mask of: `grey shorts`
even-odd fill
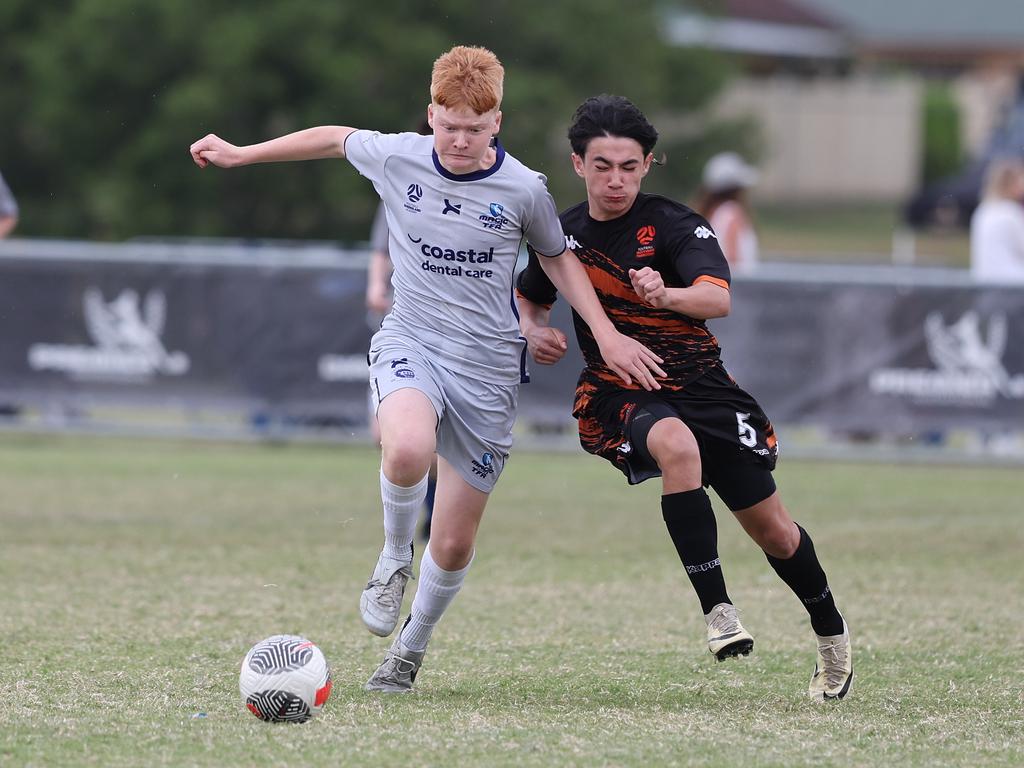
[[[430,399],[438,418],[437,435],[437,453],[450,463],[471,486],[488,494],[492,491],[502,471],[512,444],[512,430],[517,409],[518,385],[487,384],[448,369],[431,360],[430,356],[412,340],[380,332],[373,339],[369,354],[371,395],[375,413],[386,396],[400,389],[412,388],[422,392]]]

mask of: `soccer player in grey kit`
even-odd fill
[[[626,382],[657,390],[661,359],[641,344],[619,333],[605,314],[580,263],[568,248],[545,178],[514,159],[498,140],[504,71],[498,59],[487,49],[457,46],[434,61],[427,114],[434,135],[386,134],[340,126],[315,127],[242,148],[211,134],[192,144],[190,152],[198,166],[232,167],[262,162],[346,158],[371,181],[385,204],[393,265],[394,306],[371,341],[369,360],[382,444],[380,483],[384,512],[384,546],[360,602],[361,618],[372,633],[388,637],[398,624],[406,583],[412,575],[413,538],[433,455],[438,454],[438,481],[431,537],[421,559],[419,586],[408,619],[365,688],[391,692],[410,691],[434,627],[460,589],[473,558],[476,533],[489,495],[509,454],[519,383],[525,380],[525,342],[520,334],[512,292],[513,272],[523,236],[542,258],[545,273],[591,328],[606,365]]]

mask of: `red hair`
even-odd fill
[[[438,58],[433,67],[430,91],[432,102],[437,105],[452,108],[470,107],[479,116],[499,107],[503,93],[504,68],[493,52],[481,47],[456,46]]]

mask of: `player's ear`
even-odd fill
[[[427,123],[432,130],[434,130],[434,115],[433,102],[427,104]]]
[[[584,169],[584,161],[582,157],[576,153],[572,153],[571,157],[574,169],[577,175],[582,178],[585,178]]]
[[[495,114],[494,121],[493,136],[497,136],[500,131],[501,122],[502,118],[502,113],[499,109]]]
[[[653,160],[653,153],[648,153],[643,162],[642,169],[642,177],[645,177],[649,171]]]

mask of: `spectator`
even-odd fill
[[[19,211],[17,203],[9,188],[4,181],[2,174],[0,174],[0,239],[7,237],[17,224]]]
[[[1024,160],[1017,158],[995,159],[988,168],[982,201],[972,215],[970,227],[971,273],[976,280],[1003,284],[1010,283],[1024,283]]]
[[[706,218],[714,231],[733,273],[748,272],[755,267],[759,259],[759,247],[747,201],[747,190],[758,182],[759,172],[735,152],[723,152],[712,157],[704,167],[696,210]]]

